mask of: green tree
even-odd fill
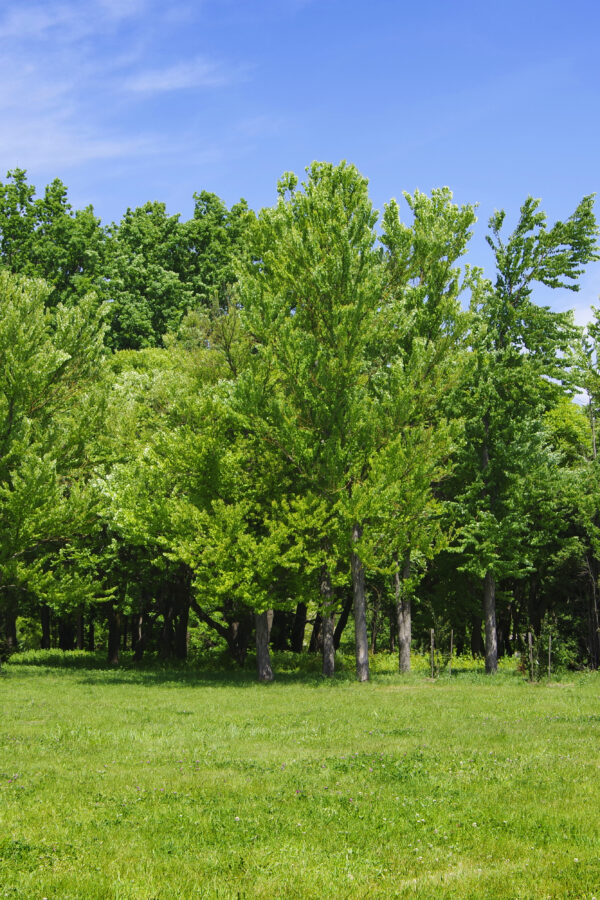
[[[0,257],[4,265],[13,273],[44,279],[50,288],[45,301],[51,307],[60,303],[71,305],[91,291],[98,291],[102,283],[105,234],[91,206],[74,212],[67,198],[67,189],[58,178],[47,186],[42,197],[35,198],[35,188],[28,184],[25,170],[17,169],[8,173],[8,181],[0,186]]]
[[[229,293],[236,280],[235,261],[241,250],[245,234],[254,217],[243,199],[228,210],[224,202],[213,193],[203,191],[195,195],[194,217],[181,225],[181,237],[183,251],[181,275],[192,289],[196,305],[209,308],[214,305],[226,309],[229,304]]]
[[[536,472],[546,466],[546,445],[541,417],[570,386],[569,368],[573,359],[572,349],[575,332],[570,314],[554,312],[531,301],[535,284],[577,291],[584,264],[595,258],[597,233],[592,197],[585,197],[568,219],[548,227],[538,200],[528,198],[522,206],[517,226],[507,240],[502,239],[505,212],[497,212],[491,217],[488,241],[495,257],[497,272],[495,285],[474,295],[472,310],[473,380],[464,386],[461,411],[465,417],[467,442],[457,470],[464,486],[456,500],[462,534],[456,548],[463,554],[465,568],[484,581],[483,600],[486,641],[486,670],[491,673],[497,671],[496,584],[499,578],[519,577],[531,569],[528,543],[526,498]]]
[[[312,529],[319,537],[311,563],[318,561],[323,614],[323,670],[326,675],[334,674],[333,640],[336,584],[348,578],[347,561],[352,560],[358,679],[368,679],[368,654],[362,565],[356,547],[362,525],[353,518],[351,498],[371,450],[374,413],[365,382],[369,379],[368,340],[381,299],[382,267],[374,228],[377,217],[368,197],[367,181],[349,164],[313,163],[307,170],[307,181],[299,187],[297,177],[289,173],[280,180],[278,206],[262,211],[252,235],[252,251],[240,283],[243,318],[254,348],[249,367],[240,383],[240,396],[250,427],[265,447],[274,448],[295,472],[297,494],[316,497]]]
[[[110,310],[108,342],[113,349],[138,349],[161,346],[164,334],[178,327],[184,315],[194,304],[193,292],[181,275],[181,252],[179,216],[168,216],[164,203],[153,202],[133,210],[128,209],[118,227],[113,225],[110,230],[107,248],[106,296],[110,303]]]
[[[410,670],[411,622],[411,595],[426,563],[445,544],[437,486],[450,469],[458,428],[452,397],[460,378],[464,377],[466,317],[460,306],[460,294],[475,283],[479,274],[467,270],[464,275],[456,264],[466,250],[475,220],[474,207],[454,205],[449,188],[434,190],[430,197],[418,191],[413,195],[404,194],[414,219],[410,225],[403,224],[395,200],[384,211],[382,241],[386,250],[386,288],[374,336],[373,356],[379,371],[374,383],[377,394],[378,452],[372,462],[372,487],[367,479],[365,486],[379,504],[378,527],[374,530],[387,556],[380,564],[393,565],[400,671]]]
[[[49,286],[0,270],[0,354],[4,362],[0,374],[0,603],[9,619],[13,620],[23,595],[50,593],[57,590],[53,576],[57,553],[90,522],[90,496],[85,486],[89,480],[89,434],[97,422],[91,387],[101,368],[103,329],[95,298],[86,296],[76,307],[48,309]]]

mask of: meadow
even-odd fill
[[[171,898],[495,898],[600,898],[600,755],[600,675],[570,672],[557,680],[529,684],[512,663],[492,679],[461,663],[434,681],[426,676],[426,661],[409,677],[376,670],[370,684],[355,684],[350,666],[332,681],[287,667],[271,685],[257,685],[252,671],[203,671],[193,668],[106,668],[74,653],[68,666],[52,653],[16,656],[0,671],[0,897],[33,900],[167,900]]]

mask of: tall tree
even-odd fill
[[[482,579],[487,671],[492,674],[497,668],[496,585],[499,578],[521,574],[530,568],[526,534],[527,517],[524,504],[529,474],[544,463],[545,445],[540,417],[569,386],[569,367],[572,362],[572,344],[575,334],[570,313],[556,313],[531,301],[535,284],[577,291],[584,264],[597,257],[597,232],[592,197],[585,197],[568,219],[548,227],[545,214],[539,209],[540,201],[528,198],[521,208],[518,224],[506,241],[501,235],[506,213],[498,212],[491,217],[488,241],[496,260],[496,283],[474,297],[472,339],[474,359],[474,380],[464,388],[463,398],[467,440],[459,469],[465,486],[458,499],[462,528],[458,547],[470,572]]]
[[[374,339],[373,354],[380,370],[376,382],[380,428],[378,456],[372,465],[377,487],[373,493],[381,506],[378,531],[388,554],[387,565],[393,564],[400,671],[410,669],[411,619],[411,595],[418,577],[423,574],[423,561],[431,558],[444,544],[436,486],[448,470],[457,432],[456,413],[451,398],[464,371],[466,318],[460,307],[460,294],[475,283],[477,273],[462,273],[457,262],[466,251],[475,219],[474,207],[454,205],[449,188],[435,189],[430,197],[418,191],[414,195],[404,194],[414,219],[410,225],[403,224],[395,200],[384,211],[382,241],[386,249],[386,287]]]
[[[266,446],[274,447],[296,472],[298,493],[309,492],[323,502],[317,506],[325,517],[313,523],[319,534],[320,593],[323,618],[324,675],[334,674],[333,636],[337,581],[347,578],[350,558],[354,580],[357,674],[360,681],[369,678],[368,653],[362,568],[356,545],[361,527],[348,503],[370,452],[374,422],[371,400],[364,383],[369,376],[367,345],[373,320],[381,300],[382,272],[380,252],[374,247],[376,214],[369,200],[366,181],[351,164],[313,163],[307,170],[307,181],[299,187],[296,176],[288,173],[280,180],[278,206],[261,212],[254,231],[251,258],[240,279],[244,321],[256,348],[240,387],[250,426]],[[341,554],[347,561],[338,574],[336,562]]]
[[[103,327],[95,299],[86,297],[75,307],[69,309],[61,305],[51,310],[46,306],[50,288],[41,281],[33,281],[0,270],[0,353],[3,363],[0,373],[0,605],[13,617],[18,599],[26,594],[51,590],[53,566],[57,555],[83,528],[90,527],[90,499],[85,487],[92,473],[89,466],[88,436],[98,418],[92,387],[99,374],[102,354]]]

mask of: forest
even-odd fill
[[[118,224],[103,225],[91,207],[73,210],[64,184],[57,178],[39,196],[22,169],[10,171],[0,189],[0,648],[3,658],[21,648],[102,649],[115,666],[123,650],[167,659],[219,650],[241,665],[256,651],[258,680],[273,679],[270,649],[321,654],[323,675],[334,675],[336,650],[353,630],[358,681],[368,680],[370,659],[378,650],[397,653],[400,672],[410,670],[412,649],[428,645],[432,627],[441,642],[452,633],[456,651],[483,657],[488,674],[497,671],[499,657],[523,651],[528,631],[542,648],[550,637],[565,666],[599,668],[599,600],[600,520],[596,425],[600,393],[598,312],[585,330],[575,326],[572,314],[536,302],[536,292],[577,290],[586,264],[599,259],[593,195],[584,197],[566,220],[549,223],[539,200],[527,197],[519,211],[493,214],[485,233],[495,268],[487,272],[464,262],[477,222],[475,205],[457,205],[449,188],[403,195],[379,213],[371,205],[367,181],[352,164],[312,163],[302,183],[292,172],[281,176],[276,204],[255,214],[243,200],[230,207],[208,191],[195,194],[193,216],[186,222],[156,201],[127,211]]]

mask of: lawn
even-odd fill
[[[511,670],[491,679],[475,672],[457,671],[431,682],[422,672],[405,677],[377,673],[371,683],[359,686],[344,674],[329,684],[316,675],[286,673],[272,685],[257,686],[251,672],[208,674],[190,669],[110,669],[20,664],[16,656],[0,676],[0,896],[33,900],[234,897],[295,898],[585,898],[600,897],[600,675],[574,673],[555,683],[530,684]]]

